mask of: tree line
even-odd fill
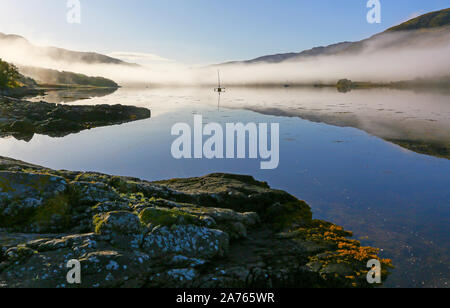
[[[13,88],[18,86],[18,80],[20,79],[20,75],[18,70],[16,66],[7,62],[1,60],[0,58],[0,88]]]

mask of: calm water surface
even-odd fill
[[[450,275],[450,160],[443,158],[450,143],[450,96],[437,93],[418,93],[386,90],[358,91],[342,94],[329,90],[283,89],[231,89],[219,97],[209,89],[122,89],[110,94],[91,95],[85,92],[80,99],[54,94],[44,99],[65,101],[71,104],[124,104],[148,107],[152,112],[151,119],[115,126],[94,129],[60,138],[37,135],[28,143],[11,138],[0,139],[0,155],[6,156],[57,169],[93,171],[137,177],[150,180],[197,176],[213,172],[249,174],[260,180],[269,182],[272,187],[285,190],[309,202],[316,218],[325,219],[343,225],[365,244],[382,248],[384,257],[392,258],[396,268],[388,281],[387,286],[420,287],[448,287]],[[257,160],[176,160],[171,157],[170,148],[174,137],[170,135],[172,125],[178,122],[193,123],[193,114],[202,114],[205,122],[275,122],[280,123],[280,164],[277,170],[261,171]],[[436,156],[420,154],[399,146],[399,140],[422,144],[432,144],[437,151]]]

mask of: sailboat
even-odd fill
[[[220,71],[219,69],[218,71],[218,87],[213,90],[216,92],[220,92],[218,93],[225,92],[225,88],[221,86]]]

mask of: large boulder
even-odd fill
[[[119,211],[115,212],[110,212],[102,215],[98,215],[94,217],[95,232],[102,235],[110,235],[115,233],[120,234],[128,235],[133,234],[140,234],[142,231],[142,227],[138,216],[130,212],[124,211]]]
[[[65,179],[61,177],[43,174],[38,174],[19,172],[0,171],[0,204],[13,200],[19,200],[34,199],[39,200],[48,198],[64,192],[67,188],[67,183]]]
[[[94,216],[94,221],[95,233],[103,236],[113,244],[124,249],[138,249],[142,242],[144,229],[137,215],[133,213],[125,211],[119,211],[115,212],[111,212]]]
[[[149,234],[145,238],[142,246],[144,251],[153,257],[166,258],[170,258],[170,256],[179,255],[192,258],[209,259],[216,257],[223,256],[227,253],[229,246],[229,237],[224,231],[210,229],[193,225],[176,225],[171,227],[157,227]]]
[[[77,194],[78,203],[94,204],[111,201],[117,201],[121,199],[119,195],[113,188],[106,184],[99,182],[95,183],[87,182],[70,182],[71,187]]]
[[[19,227],[23,225],[28,225],[31,229],[35,228],[37,232],[40,225],[50,224],[52,219],[57,224],[62,223],[69,209],[68,200],[63,196],[67,189],[68,185],[65,179],[61,177],[43,174],[38,174],[19,172],[0,171],[0,228]]]

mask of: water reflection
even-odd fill
[[[44,95],[40,95],[27,100],[34,101],[45,101],[51,103],[69,103],[78,101],[83,100],[89,100],[89,99],[101,97],[109,95],[117,91],[117,88],[89,88],[85,89],[74,89],[56,90],[52,90],[46,91]]]
[[[333,89],[283,88],[256,88],[252,89],[244,88],[234,88],[221,99],[221,93],[216,93],[218,108],[222,107],[251,110],[263,114],[278,116],[296,116],[314,122],[324,123],[342,127],[354,127],[418,153],[450,159],[450,93],[441,91],[414,91],[380,89],[352,91],[344,94]],[[112,103],[112,101],[124,100],[124,104],[140,104],[139,100],[128,102],[127,94],[136,95],[149,95],[149,97],[158,97],[159,93],[172,92],[180,94],[182,99],[191,97],[194,102],[206,103],[211,101],[212,94],[208,95],[208,89],[156,89],[152,90],[144,89],[121,89],[117,95],[106,96],[115,92],[115,88],[79,91],[60,91],[50,92],[44,97],[37,97],[33,100],[46,100],[57,103],[66,102],[73,102],[80,104]],[[165,108],[177,108],[169,104]]]
[[[57,169],[83,170],[125,175],[151,180],[196,176],[214,172],[249,174],[278,188],[285,190],[307,201],[312,207],[316,218],[330,220],[351,230],[366,244],[384,248],[384,257],[392,258],[397,268],[386,285],[407,287],[416,286],[448,286],[450,274],[450,189],[450,161],[412,152],[383,140],[402,139],[447,145],[450,141],[450,107],[448,97],[439,93],[419,93],[383,90],[355,91],[345,94],[325,89],[230,89],[219,97],[210,89],[195,88],[187,89],[124,89],[110,95],[71,103],[76,105],[97,104],[121,104],[145,107],[152,110],[152,119],[115,126],[98,128],[59,138],[38,135],[29,143],[8,139],[0,139],[0,155],[11,157]],[[174,160],[170,153],[171,142],[175,139],[170,133],[172,125],[179,122],[193,123],[193,114],[202,114],[205,122],[225,123],[230,122],[280,123],[280,165],[278,169],[269,171],[260,170],[258,161],[246,159],[238,160]]]
[[[339,95],[333,90],[327,89],[317,90],[299,89],[270,90],[258,89],[258,91],[250,92],[243,90],[237,90],[239,99],[230,99],[229,106],[235,108],[243,108],[264,114],[279,116],[297,116],[310,121],[323,123],[343,127],[354,127],[418,153],[426,154],[450,159],[450,93],[424,91],[415,93],[407,91],[381,89],[375,90],[358,90]],[[280,97],[274,105],[267,101],[270,96]],[[238,94],[242,92],[251,93],[250,97]]]

